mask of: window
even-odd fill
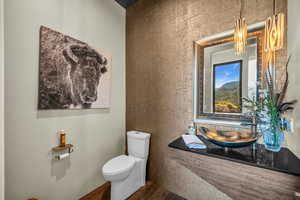
[[[241,97],[242,91],[241,81],[242,77],[242,60],[238,60],[240,61],[235,61],[226,63],[216,64],[213,65],[213,113],[242,113],[242,101]]]

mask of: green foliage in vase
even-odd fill
[[[253,98],[242,98],[243,102],[244,109],[245,107],[249,112],[249,114],[253,117],[258,117],[258,114],[263,111],[263,105],[261,101],[257,100],[255,96],[251,97]]]
[[[255,117],[259,117],[259,113],[264,112],[266,112],[270,120],[270,126],[274,131],[277,129],[281,129],[281,119],[282,119],[281,115],[287,111],[292,110],[294,109],[293,105],[298,101],[296,100],[285,102],[284,103],[284,98],[285,98],[288,86],[289,80],[288,70],[288,66],[291,56],[290,56],[286,64],[285,69],[286,73],[285,74],[286,78],[283,86],[279,93],[276,92],[274,86],[274,80],[269,68],[268,69],[265,73],[265,78],[266,88],[265,92],[263,96],[262,95],[258,101],[257,99],[253,97],[252,99],[248,98],[243,98],[243,103],[244,101],[245,106]]]

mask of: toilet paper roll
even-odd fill
[[[70,154],[68,153],[64,153],[66,154],[61,154],[57,156],[57,159],[60,160],[64,159],[70,156]]]

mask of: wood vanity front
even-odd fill
[[[169,144],[169,154],[171,158],[181,165],[190,170],[195,174],[225,193],[234,200],[249,200],[253,199],[257,200],[261,199],[266,200],[295,200],[295,192],[300,191],[300,160],[292,154],[289,150],[284,148],[280,153],[281,154],[267,152],[263,149],[263,145],[258,145],[256,152],[257,155],[251,158],[250,150],[247,154],[248,149],[233,149],[229,152],[226,152],[221,148],[205,141],[208,146],[207,150],[193,150],[186,148],[181,138],[181,137]],[[264,154],[266,154],[266,158],[262,158]]]

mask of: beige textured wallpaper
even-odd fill
[[[0,0],[0,81],[0,130],[0,200],[4,200],[4,46],[4,17],[3,13],[4,7],[3,0]]]
[[[192,119],[192,83],[193,41],[214,34],[228,30],[233,28],[235,19],[239,16],[240,0],[141,0],[127,11],[126,61],[127,115],[127,130],[135,129],[152,132],[148,175],[151,180],[159,182],[170,190],[191,200],[199,198],[199,194],[204,195],[201,199],[226,199],[230,198],[212,186],[206,183],[187,169],[168,158],[168,143],[183,133]],[[247,0],[244,16],[249,24],[262,21],[272,14],[272,0]],[[278,75],[279,79],[286,56],[286,48],[278,53],[277,58]],[[287,12],[287,0],[277,1],[277,11]]]
[[[299,77],[300,73],[300,27],[299,21],[300,15],[299,11],[300,7],[300,0],[289,0],[288,3],[288,54],[292,55],[289,67],[290,83],[287,95],[288,100],[298,99],[298,102],[295,108],[297,108],[292,112],[287,115],[288,118],[293,119],[294,129],[293,133],[287,135],[287,139],[286,142],[288,147],[300,158],[300,122],[299,124],[300,118],[300,88],[300,81]]]

